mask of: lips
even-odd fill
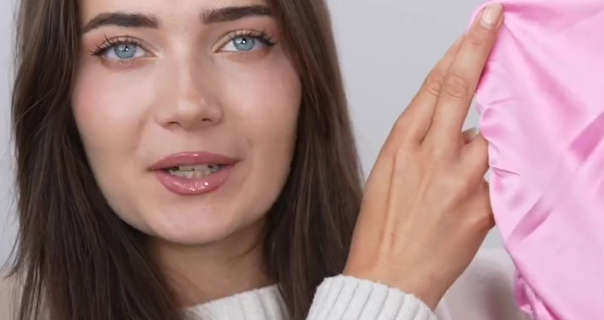
[[[149,170],[164,170],[186,165],[201,165],[216,164],[226,166],[234,165],[239,160],[222,155],[206,152],[183,152],[170,155],[162,159],[151,166]]]
[[[233,170],[235,170],[235,166],[238,160],[222,155],[205,152],[184,152],[171,155],[157,162],[150,168],[154,173],[159,182],[169,191],[182,196],[198,195],[218,191],[222,185],[226,183]],[[208,164],[216,164],[224,167],[220,170],[205,177],[199,178],[187,178],[171,175],[167,169],[173,168],[186,165],[206,165]]]

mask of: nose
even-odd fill
[[[220,91],[216,88],[216,82],[211,79],[211,75],[202,70],[201,63],[189,62],[180,59],[166,67],[160,74],[158,86],[163,99],[159,99],[160,102],[156,110],[156,121],[162,126],[170,129],[179,128],[186,130],[192,130],[215,125],[222,121],[224,111],[220,105],[218,97],[215,93]]]

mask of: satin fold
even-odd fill
[[[503,0],[505,20],[476,92],[476,106],[480,116],[480,132],[489,141],[490,191],[491,203],[497,225],[503,237],[505,246],[516,266],[515,295],[520,308],[535,319],[544,320],[554,319],[577,320],[604,319],[604,0]],[[485,5],[494,1],[488,1],[474,11],[470,24]]]

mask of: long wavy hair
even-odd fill
[[[70,99],[80,42],[79,8],[77,0],[21,0],[17,11],[15,70],[11,102],[13,138],[16,150],[16,189],[19,231],[11,257],[10,275],[19,281],[15,319],[84,319],[88,320],[127,319],[151,320],[184,319],[186,314],[177,306],[175,294],[143,245],[147,236],[122,221],[109,206],[93,176],[73,117]],[[292,319],[305,319],[317,287],[323,278],[343,272],[362,195],[362,170],[358,159],[341,78],[328,9],[323,0],[273,0],[269,3],[277,13],[302,83],[303,95],[298,122],[298,131],[292,168],[285,186],[269,213],[269,231],[264,244],[269,274],[277,282]]]

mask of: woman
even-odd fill
[[[428,319],[449,287],[469,264],[489,229],[493,226],[484,174],[487,168],[485,139],[460,132],[475,86],[501,21],[497,8],[449,51],[395,125],[362,193],[360,173],[327,11],[323,1],[185,0],[176,3],[159,0],[22,0],[18,24],[17,75],[14,86],[12,106],[16,150],[20,233],[12,276],[19,281],[18,320],[41,316],[53,319],[181,319],[194,313],[201,318],[217,318],[220,310],[253,317],[304,319],[310,311],[309,318],[338,318],[344,308],[350,316],[374,319],[372,308],[391,318]],[[250,293],[264,297],[269,302],[249,302]],[[346,297],[349,285],[360,289]]]

